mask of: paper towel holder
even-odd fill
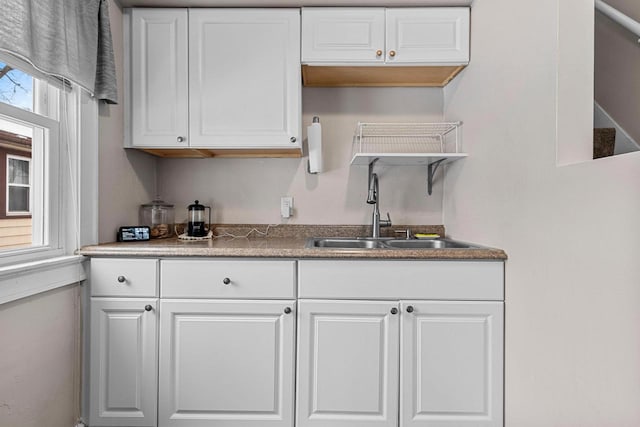
[[[310,174],[317,174],[323,171],[322,138],[322,131],[319,117],[314,115],[311,125],[307,127],[308,158],[307,165],[307,172]]]

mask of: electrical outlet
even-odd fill
[[[293,214],[293,197],[287,196],[283,196],[285,197],[281,197],[281,204],[280,208],[281,212],[281,217],[284,218],[290,218]]]

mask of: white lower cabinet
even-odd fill
[[[299,288],[298,372],[297,385],[297,427],[363,427],[374,426],[397,427],[503,427],[503,262],[399,261],[347,261],[301,260],[298,264]]]
[[[159,426],[183,427],[224,426],[250,427],[255,426],[292,427],[293,417],[295,301],[225,301],[199,300],[161,300],[159,399]]]
[[[503,376],[504,280],[502,262],[462,261],[300,260],[234,259],[93,259],[91,265],[89,426],[94,427],[426,427],[503,427]]]
[[[90,275],[91,305],[89,312],[90,332],[89,355],[89,423],[90,427],[115,426],[138,427],[155,427],[157,423],[157,362],[158,358],[157,335],[158,316],[157,259],[92,258]]]
[[[397,425],[398,398],[398,338],[399,320],[397,301],[314,301],[299,301],[297,412],[297,427],[326,426],[344,427],[353,426],[370,426],[391,427]]]
[[[499,427],[503,425],[503,303],[491,301],[401,301],[400,385],[400,426],[407,427]]]
[[[152,427],[156,426],[157,391],[157,298],[91,298],[90,385],[90,426],[127,426]]]

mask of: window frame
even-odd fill
[[[69,215],[78,216],[78,213],[67,211],[70,206],[68,196],[61,185],[69,168],[73,166],[61,156],[62,148],[69,150],[77,141],[76,135],[78,131],[74,126],[80,126],[77,108],[66,108],[65,102],[75,104],[75,100],[79,98],[79,88],[72,88],[59,79],[43,74],[27,62],[0,51],[0,61],[33,77],[33,112],[0,101],[0,115],[5,120],[31,127],[42,134],[32,136],[31,179],[31,214],[34,240],[33,246],[0,250],[0,269],[21,263],[47,260],[65,255],[76,249],[68,246],[70,240],[66,236],[64,217]],[[33,190],[36,182],[45,182],[41,189]],[[40,215],[44,221],[35,221]],[[70,146],[61,147],[66,141]],[[70,128],[65,130],[65,124]],[[60,114],[64,111],[66,115]]]
[[[32,168],[33,166],[32,159],[27,157],[11,154],[6,154],[6,190],[5,194],[6,202],[5,216],[12,217],[27,216],[32,217],[32,210],[34,194],[33,193],[33,173]],[[27,188],[28,190],[28,209],[25,211],[14,211],[10,210],[10,187]],[[10,169],[9,165],[11,160],[15,160],[25,162],[28,164],[28,183],[26,184],[10,183],[9,174]]]
[[[34,68],[27,62],[0,50],[0,60],[37,78],[33,90],[41,95],[36,97],[40,102],[34,102],[34,110],[61,119],[57,121],[35,115],[47,125],[58,124],[59,128],[49,135],[56,140],[48,145],[55,148],[47,172],[51,176],[50,186],[59,197],[49,197],[49,205],[55,230],[46,230],[54,236],[48,247],[36,247],[10,251],[0,254],[0,304],[10,302],[83,281],[87,278],[83,264],[85,257],[73,254],[80,246],[98,243],[98,140],[99,118],[98,100],[80,86],[58,78],[45,75]],[[0,102],[0,110],[15,120],[28,122],[35,114]]]

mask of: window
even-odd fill
[[[30,178],[31,174],[30,169],[31,162],[30,158],[19,157],[10,155],[7,155],[6,200],[6,209],[7,215],[30,215],[30,193]]]
[[[4,180],[0,187],[0,233],[0,304],[81,281],[85,278],[81,263],[82,258],[72,254],[80,245],[97,243],[98,133],[98,103],[92,96],[77,85],[44,75],[25,62],[0,51],[0,180]]]
[[[59,221],[61,204],[61,194],[59,186],[61,169],[60,156],[61,127],[60,116],[63,84],[55,79],[44,76],[26,64],[9,63],[10,58],[0,57],[0,180],[5,180],[0,185],[0,198],[5,200],[0,205],[0,265],[15,262],[17,256],[21,260],[49,257],[63,252]]]

